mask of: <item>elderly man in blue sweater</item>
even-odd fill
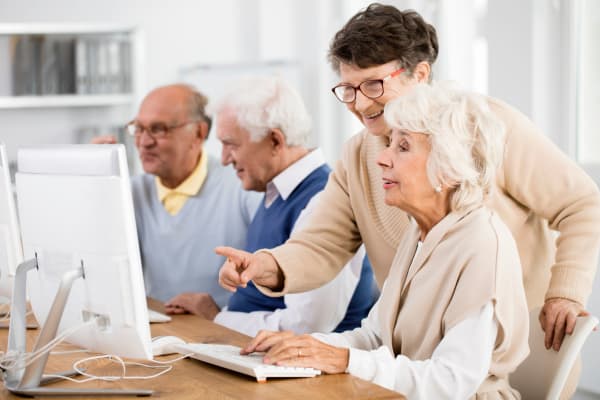
[[[145,174],[132,178],[133,196],[146,291],[149,296],[165,302],[181,293],[189,291],[199,292],[198,313],[209,313],[216,307],[226,306],[230,294],[217,284],[218,271],[224,260],[213,252],[214,247],[226,242],[243,246],[246,241],[246,232],[260,200],[260,194],[244,191],[232,171],[222,166],[216,158],[208,155],[203,146],[210,130],[211,120],[205,113],[207,98],[190,85],[176,84],[157,88],[149,93],[142,102],[135,118],[126,125],[127,132],[133,136]],[[117,140],[110,135],[94,138],[93,143],[113,143]]]
[[[249,227],[245,250],[251,252],[263,248],[271,248],[285,242],[293,230],[299,227],[318,199],[318,193],[325,187],[330,171],[319,149],[309,150],[306,145],[310,135],[310,120],[300,96],[289,84],[278,78],[258,77],[241,81],[215,108],[217,116],[217,133],[222,145],[222,164],[232,164],[244,188],[265,193],[261,204]],[[229,300],[227,307],[222,310],[215,309],[213,318],[215,322],[249,335],[255,335],[260,329],[291,330],[297,333],[341,331],[358,327],[379,295],[368,260],[362,248],[333,281],[319,289],[278,298],[265,297],[251,282],[246,288],[239,288]],[[200,314],[201,296],[196,293],[184,293],[167,303],[167,311]]]

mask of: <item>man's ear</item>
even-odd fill
[[[413,70],[413,77],[420,83],[425,83],[429,82],[430,77],[431,73],[431,67],[429,63],[425,61],[421,61],[423,62],[418,63]]]
[[[269,131],[268,136],[269,140],[274,151],[278,151],[279,150],[284,146],[286,145],[286,138],[282,131],[278,128],[274,128]]]
[[[196,136],[204,141],[206,141],[208,137],[208,124],[204,121],[198,121],[196,124]]]

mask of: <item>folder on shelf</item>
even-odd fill
[[[75,41],[75,78],[76,94],[85,94],[89,93],[88,76],[87,51],[87,39],[84,37],[78,37]]]
[[[18,35],[13,38],[15,51],[13,61],[13,86],[13,95],[38,95],[42,93],[40,71],[43,36],[35,35]]]
[[[58,85],[59,79],[58,55],[57,53],[58,41],[50,37],[45,37],[41,47],[40,79],[41,77],[41,95],[55,95],[60,93]]]
[[[56,48],[58,72],[58,93],[63,94],[72,94],[76,93],[75,72],[75,40],[71,38],[64,38],[57,41],[55,49]]]

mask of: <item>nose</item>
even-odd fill
[[[146,129],[144,129],[140,134],[136,136],[136,142],[138,145],[138,147],[149,147],[153,145],[156,141],[156,139],[150,135]]]
[[[231,162],[231,151],[226,147],[228,146],[224,145],[222,146],[221,159],[221,164],[225,166],[230,164]]]
[[[389,147],[386,147],[385,149],[380,152],[378,156],[376,161],[377,163],[382,169],[391,168],[392,164],[391,162],[391,158],[389,156]]]
[[[366,111],[371,104],[373,100],[367,97],[359,90],[357,90],[355,99],[354,103],[354,107],[357,111],[361,112]]]

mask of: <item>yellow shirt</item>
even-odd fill
[[[167,211],[171,215],[176,215],[182,208],[189,197],[197,194],[205,181],[207,174],[207,168],[208,160],[204,150],[197,165],[193,171],[180,185],[173,189],[168,188],[161,183],[158,177],[155,178],[157,192],[159,199]]]

